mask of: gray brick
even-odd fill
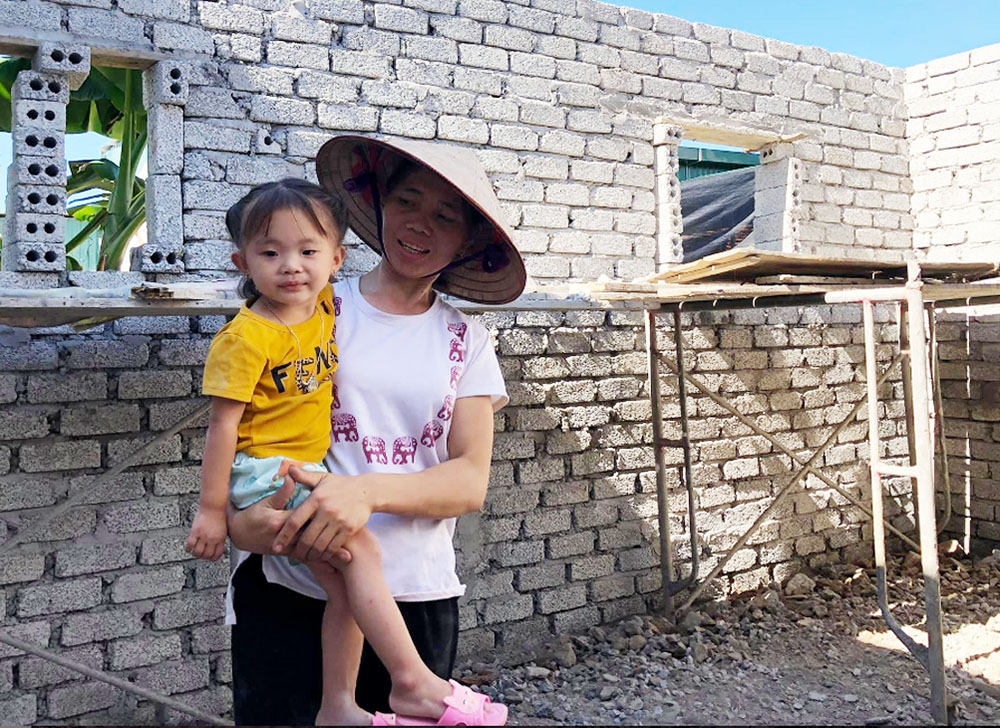
[[[48,648],[51,634],[51,624],[46,621],[33,622],[4,626],[5,633],[24,642]],[[25,654],[22,650],[0,643],[0,659],[17,656]]]
[[[336,22],[359,24],[365,23],[363,0],[311,0],[309,7],[310,11],[315,17]]]
[[[376,3],[374,7],[375,23],[376,28],[383,28],[387,30],[405,33],[428,34],[428,17],[426,13],[408,8]]]
[[[167,662],[151,667],[135,670],[135,682],[169,695],[186,692],[207,686],[209,682],[209,664],[207,658],[200,658],[191,660]]]
[[[575,584],[544,591],[539,594],[538,610],[543,614],[551,614],[555,612],[561,612],[585,606],[587,602],[587,587],[583,584]]]
[[[73,342],[68,345],[69,353],[67,364],[71,369],[95,369],[141,367],[148,363],[149,355],[148,339],[144,337],[128,337],[121,341],[107,341]]]
[[[159,469],[155,474],[153,484],[153,493],[158,496],[179,495],[198,492],[200,488],[200,467],[195,466],[181,467]]]
[[[62,577],[121,569],[134,565],[136,561],[136,548],[134,544],[128,543],[115,543],[111,544],[96,544],[77,546],[61,550],[56,553],[55,571],[56,577]]]
[[[37,719],[37,699],[35,695],[28,694],[6,699],[0,701],[0,724],[11,726],[22,726],[33,725]]]
[[[173,502],[148,501],[147,502],[111,507],[104,512],[102,520],[106,528],[113,533],[128,533],[173,527],[179,525],[179,515],[177,503]]]
[[[256,96],[251,99],[250,118],[256,121],[304,126],[312,125],[316,117],[314,106],[310,102],[271,96]]]
[[[548,545],[549,557],[555,559],[568,557],[591,552],[594,545],[594,536],[592,532],[585,531],[562,536],[552,537],[548,538]]]
[[[109,644],[108,652],[109,658],[109,665],[112,670],[119,670],[156,664],[168,660],[180,658],[182,648],[180,634],[159,635],[151,634],[142,634],[133,638],[115,640]]]
[[[330,68],[332,72],[378,79],[386,79],[391,77],[391,71],[392,59],[390,58],[368,53],[345,50],[332,50],[330,54],[331,64]]]
[[[141,411],[138,405],[112,403],[102,405],[75,407],[64,410],[61,415],[59,432],[64,435],[94,435],[140,431]]]
[[[20,468],[26,472],[44,472],[99,467],[101,463],[101,449],[99,441],[52,442],[36,445],[23,445],[20,450]]]
[[[341,129],[353,131],[374,131],[378,129],[379,110],[374,108],[345,106],[341,104],[329,104],[321,103],[319,106],[318,125],[325,128],[334,129]]]
[[[195,626],[191,631],[192,637],[192,653],[201,654],[213,652],[228,651],[231,645],[230,635],[231,631],[229,625],[216,625]]]
[[[111,598],[113,602],[118,603],[140,600],[179,592],[183,587],[185,579],[183,566],[174,566],[129,573],[119,576],[112,585]]]
[[[142,473],[126,472],[106,482],[95,490],[94,485],[99,476],[82,476],[71,479],[69,485],[69,494],[75,496],[82,490],[89,491],[78,502],[82,504],[92,504],[126,500],[132,500],[143,497],[145,493]]]
[[[262,12],[246,6],[230,7],[221,3],[205,2],[198,2],[201,25],[206,28],[260,36],[264,30],[264,16]]]
[[[532,615],[534,611],[532,595],[513,594],[508,596],[494,597],[487,602],[484,617],[485,624],[491,624],[521,620]]]
[[[41,554],[12,554],[0,556],[0,584],[10,584],[20,582],[31,581],[41,578],[45,569],[45,557]]]
[[[131,464],[134,465],[153,464],[177,462],[182,459],[181,439],[180,435],[176,435],[155,447],[143,457]],[[134,438],[129,438],[113,440],[108,443],[108,457],[111,463],[116,463],[133,454],[156,436],[151,435],[146,437]]]
[[[23,408],[15,410],[0,411],[0,439],[5,441],[47,437],[49,433],[48,419],[44,412],[34,411],[29,411]]]
[[[68,13],[68,25],[70,33],[76,36],[90,37],[123,41],[136,42],[144,45],[148,43],[144,37],[144,23],[142,19],[131,17],[120,13],[97,9],[77,8],[69,8]]]
[[[213,622],[221,618],[224,614],[224,594],[220,592],[205,594],[187,595],[183,598],[170,600],[163,600],[158,602],[154,611],[153,624],[155,629],[170,629],[205,622]],[[182,569],[178,566],[171,568]]]
[[[66,615],[61,634],[61,643],[66,647],[91,642],[100,642],[115,638],[136,635],[143,630],[142,611],[128,607],[118,607],[99,612]]]
[[[48,693],[48,717],[58,719],[91,712],[110,707],[116,703],[119,694],[118,689],[104,682],[93,681],[55,688]]]
[[[18,592],[18,603],[17,612],[19,617],[26,617],[86,609],[96,606],[101,602],[101,578],[88,578],[22,588]]]
[[[26,344],[18,342],[11,345],[5,342],[0,342],[0,370],[9,371],[31,371],[57,368],[59,361],[58,350],[54,344],[31,342]]]
[[[39,657],[28,657],[21,661],[19,668],[19,686],[28,689],[32,689],[74,680],[82,679],[82,674]],[[102,669],[104,661],[103,653],[98,645],[88,645],[81,648],[59,651],[60,655],[95,669]]]
[[[194,51],[200,53],[214,53],[215,45],[211,33],[201,29],[180,23],[166,22],[155,22],[153,26],[153,44],[161,49]]]
[[[187,533],[155,538],[150,538],[143,540],[139,559],[141,564],[157,564],[188,560],[192,558],[185,552],[184,548],[187,538]]]
[[[267,61],[275,65],[296,68],[311,68],[323,71],[329,70],[330,66],[329,55],[327,47],[323,45],[315,45],[308,43],[294,43],[277,40],[273,40],[268,43],[267,50]]]
[[[56,31],[60,31],[60,7],[20,2],[16,0],[4,2],[1,7],[5,21],[5,25]],[[8,724],[19,724],[19,721],[12,721]],[[7,725],[7,721],[2,721]]]

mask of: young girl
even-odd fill
[[[185,548],[196,557],[212,560],[220,559],[226,539],[226,496],[242,510],[278,491],[290,465],[326,473],[321,463],[330,443],[330,413],[333,400],[332,376],[338,365],[331,277],[343,264],[347,215],[343,201],[317,186],[294,178],[257,186],[227,212],[226,223],[237,249],[231,258],[244,276],[248,303],[214,337],[205,366],[203,393],[213,398],[203,460],[201,502]],[[401,714],[440,721],[440,725],[478,724],[485,718],[498,725],[507,718],[504,706],[489,706],[485,697],[436,676],[420,659],[383,577],[380,552],[374,536],[364,528],[344,544],[351,559],[337,568],[319,560],[306,563],[328,597],[322,625],[323,693],[317,724],[370,724],[372,716],[355,705],[354,694],[358,665],[351,650],[342,649],[359,625],[392,677],[392,704]],[[309,490],[299,485],[288,505],[289,509],[307,500]]]

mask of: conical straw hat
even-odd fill
[[[512,232],[504,221],[504,214],[490,181],[477,157],[471,150],[457,146],[404,139],[345,135],[335,137],[324,144],[317,154],[316,165],[319,184],[343,197],[348,210],[350,226],[359,237],[378,254],[383,253],[379,234],[380,220],[376,214],[375,205],[386,181],[405,158],[434,171],[454,187],[489,223],[488,240],[480,240],[482,253],[441,274],[433,287],[449,295],[479,303],[500,304],[515,300],[524,289],[526,278],[524,263],[513,242]]]

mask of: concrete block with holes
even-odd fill
[[[66,105],[61,103],[45,101],[34,99],[22,99],[12,104],[12,116],[14,129],[22,126],[45,130],[50,130],[64,133],[66,125]]]
[[[15,211],[6,216],[4,242],[9,241],[13,243],[63,243],[65,230],[65,216],[57,214],[43,214]]]
[[[16,154],[9,169],[8,176],[8,188],[20,185],[60,186],[65,187],[66,181],[66,173],[63,161],[48,157],[16,155]]]
[[[69,99],[69,83],[62,77],[57,75],[41,73],[34,71],[24,70],[19,72],[12,87],[11,98],[13,104],[25,100],[31,100],[63,104],[67,104]]]
[[[146,200],[148,237],[149,241],[169,249],[181,248],[183,244],[182,224],[181,182],[177,175],[150,175],[146,181]]]
[[[143,101],[147,109],[157,105],[175,105],[182,106],[186,104],[188,99],[190,70],[186,64],[165,60],[157,63],[145,71],[143,75],[144,94]]]
[[[65,255],[65,246],[61,243],[9,243],[5,242],[2,248],[2,259],[0,265],[4,271],[25,272],[46,272],[51,271],[60,272],[65,271],[66,266]]]
[[[146,273],[183,273],[185,270],[183,253],[184,249],[182,244],[171,245],[148,242],[131,250],[131,270]]]
[[[61,216],[65,214],[65,201],[66,193],[65,188],[54,186],[41,186],[17,185],[11,190],[13,207],[11,212],[22,213],[35,213],[45,215],[57,215]]]
[[[65,157],[65,134],[61,131],[50,129],[38,128],[30,126],[14,126],[13,131],[13,146],[15,155],[51,158],[54,161],[62,161]]]
[[[42,73],[62,76],[66,81],[70,90],[76,90],[83,84],[90,72],[91,67],[90,63],[91,57],[90,48],[85,45],[56,42],[48,42],[40,45],[33,58],[32,65],[33,70]]]

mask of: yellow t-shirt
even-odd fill
[[[255,314],[245,304],[232,321],[223,326],[213,339],[205,365],[202,388],[203,394],[247,403],[238,430],[237,450],[253,457],[280,456],[310,462],[320,462],[329,447],[332,398],[332,376],[338,365],[338,350],[334,338],[335,318],[332,286],[328,286],[318,295],[316,313],[308,320],[291,327],[298,339],[298,343],[287,327]],[[308,393],[306,384],[314,376],[319,387]]]

